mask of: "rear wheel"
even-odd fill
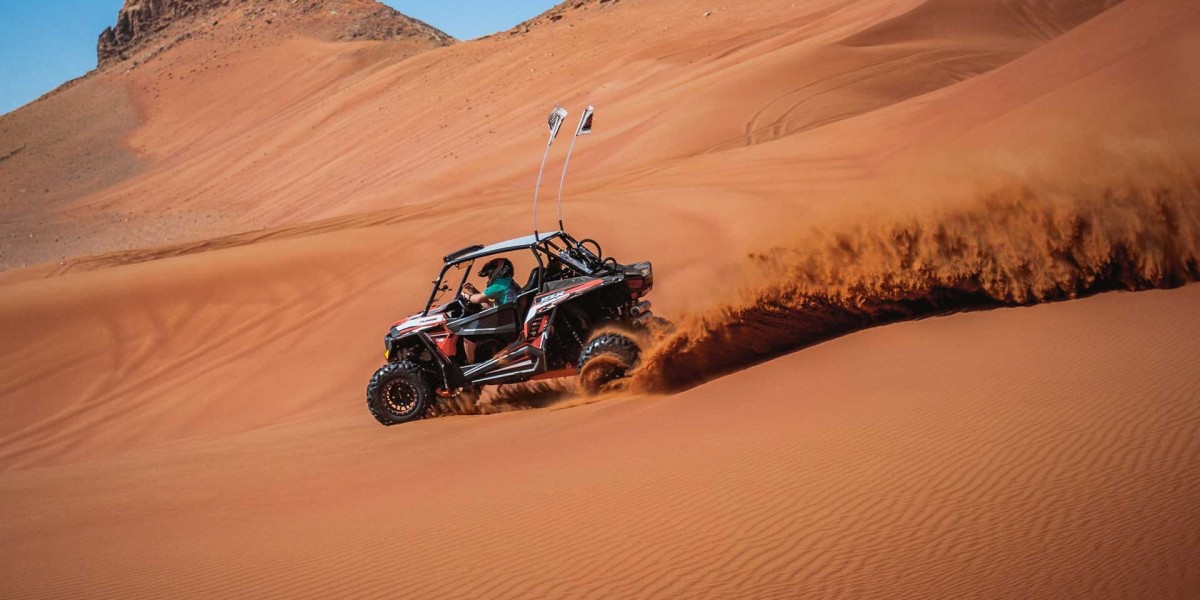
[[[369,409],[376,420],[385,425],[393,425],[407,422],[421,418],[432,399],[433,391],[419,365],[408,361],[400,361],[385,365],[376,371],[367,387],[367,399]]]
[[[582,350],[579,362],[579,379],[580,387],[585,393],[592,394],[598,393],[604,386],[618,379],[626,377],[637,364],[640,356],[640,348],[630,337],[616,333],[604,333],[591,340]]]

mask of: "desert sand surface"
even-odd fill
[[[1200,381],[1200,287],[1105,296],[1070,303],[971,313],[862,331],[674,396],[631,396],[569,408],[437,419],[388,430],[364,420],[360,404],[331,399],[324,406],[236,434],[213,434],[60,464],[8,471],[0,482],[5,500],[6,597],[598,597],[1190,597],[1200,586],[1194,499],[1200,491],[1197,404]],[[257,405],[232,418],[269,420],[276,411]],[[179,416],[197,429],[206,416]],[[118,416],[114,428],[138,426]]]
[[[1200,214],[1200,6],[1187,0],[1061,1],[869,0],[768,1],[707,6],[685,0],[569,2],[532,21],[477,41],[452,42],[404,20],[392,39],[355,37],[362,0],[291,2],[231,2],[172,23],[118,61],[0,120],[0,330],[0,597],[447,597],[1186,598],[1200,596],[1200,310]],[[385,429],[371,419],[362,397],[389,324],[417,309],[448,250],[529,233],[531,191],[544,141],[544,113],[554,104],[597,107],[596,133],[579,141],[567,187],[567,228],[621,259],[655,262],[654,310],[677,323],[628,382],[594,399],[570,395],[533,409],[442,417]],[[553,187],[544,188],[540,226],[551,227]],[[566,152],[557,146],[546,169],[554,181]]]

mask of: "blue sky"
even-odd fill
[[[101,30],[115,23],[122,0],[0,0],[0,93],[0,115],[12,111],[71,79],[85,74],[96,66],[96,42]],[[507,29],[558,4],[555,0],[382,0],[387,4],[408,15],[426,22],[460,39],[470,39]]]

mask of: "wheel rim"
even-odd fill
[[[597,382],[602,385],[606,385],[614,381],[625,377],[628,371],[626,367],[615,365],[604,365],[604,369],[597,378]]]
[[[387,383],[383,391],[384,404],[390,412],[397,416],[407,416],[416,410],[418,402],[418,390],[411,382],[401,379],[397,379]]]
[[[590,358],[580,369],[581,382],[585,389],[595,392],[615,381],[626,377],[629,372],[629,367],[623,358],[614,353],[604,353]]]

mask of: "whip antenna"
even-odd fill
[[[533,214],[533,220],[535,241],[540,241],[538,236],[537,213],[538,192],[540,188],[540,184],[550,148],[559,131],[564,120],[569,113],[560,106],[556,105],[548,117],[549,137],[546,147],[535,187]]]
[[[564,230],[562,211],[562,201],[564,185],[570,158],[577,138],[582,135],[587,135],[591,133],[594,113],[594,107],[589,105],[585,110],[581,118],[571,142],[563,169],[558,194],[557,209],[558,227],[560,231]]]

